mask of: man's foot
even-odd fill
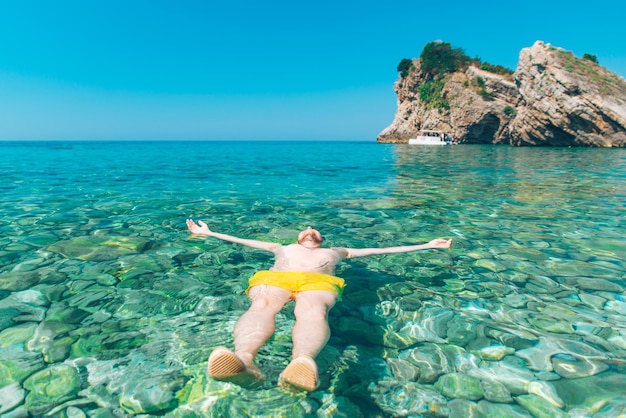
[[[307,357],[298,357],[290,362],[280,376],[280,385],[289,388],[289,387],[310,392],[314,391],[319,385],[319,381],[316,363],[311,359]]]
[[[262,385],[264,378],[263,374],[253,365],[247,366],[231,351],[224,347],[218,347],[210,355],[208,361],[208,373],[210,377],[216,380],[234,383],[248,388],[255,387]]]

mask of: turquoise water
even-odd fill
[[[356,142],[0,142],[0,394],[0,416],[240,416],[459,417],[548,416],[613,417],[626,413],[626,255],[624,208],[626,204],[626,151],[621,149],[573,149],[478,146],[422,147]],[[288,243],[308,224],[320,229],[331,246],[366,247],[421,243],[437,237],[452,237],[453,248],[348,260],[337,271],[348,283],[343,300],[330,312],[332,339],[319,357],[322,386],[311,394],[291,393],[275,386],[278,376],[289,360],[293,306],[288,306],[277,317],[277,333],[259,353],[258,363],[269,379],[262,389],[250,390],[206,378],[206,359],[214,346],[232,346],[232,326],[249,305],[243,294],[248,276],[273,262],[266,253],[215,240],[190,238],[183,221],[189,217],[205,220],[214,230],[239,236]]]

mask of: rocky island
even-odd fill
[[[392,124],[382,131],[377,138],[378,143],[406,143],[424,129],[442,131],[463,143],[504,144],[519,146],[626,147],[626,80],[598,64],[596,57],[588,54],[579,59],[569,51],[538,41],[531,47],[522,49],[515,71],[468,58],[461,49],[452,49],[448,43],[433,42],[426,45],[419,59],[403,59],[398,68],[400,75],[394,86],[397,96],[397,110]]]

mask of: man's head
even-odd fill
[[[318,247],[323,243],[323,238],[320,232],[316,230],[309,226],[303,231],[299,233],[298,238],[298,244],[305,246],[314,247]]]

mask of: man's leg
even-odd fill
[[[247,386],[256,384],[264,377],[254,364],[254,359],[258,351],[274,332],[275,328],[275,315],[281,310],[285,303],[291,299],[291,292],[281,288],[264,285],[251,288],[249,294],[252,303],[248,311],[241,316],[235,326],[234,335],[235,353],[223,347],[215,349],[209,358],[208,370],[210,376],[217,380],[227,381]]]
[[[277,287],[265,285],[260,285],[250,289],[249,296],[252,302],[250,308],[239,319],[235,326],[234,333],[235,354],[248,366],[252,365],[255,357],[258,351],[263,345],[273,334],[275,330],[275,316],[291,298],[291,291]]]
[[[330,338],[330,331],[327,318],[329,310],[334,306],[337,296],[332,292],[316,290],[300,292],[295,298],[296,302],[294,311],[296,319],[292,335],[293,342],[292,361],[282,374],[282,380],[297,388],[309,391],[314,390],[318,384],[317,366],[314,360]]]

